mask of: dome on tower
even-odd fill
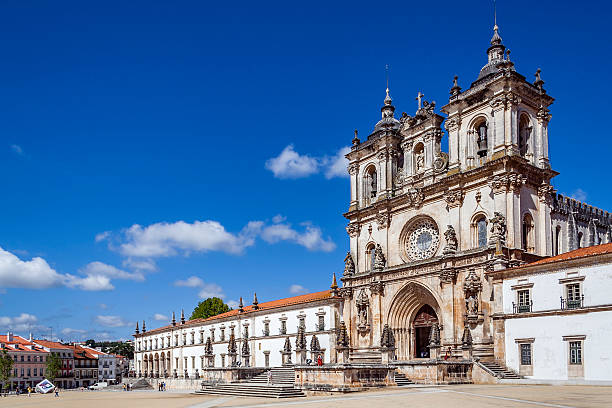
[[[395,107],[392,104],[392,99],[389,94],[389,90],[387,87],[386,92],[386,96],[384,100],[384,105],[381,109],[382,119],[375,125],[374,132],[386,129],[397,130],[400,128],[400,122],[394,116]]]

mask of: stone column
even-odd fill
[[[537,114],[538,121],[537,132],[538,133],[537,140],[538,150],[538,154],[536,159],[539,167],[544,168],[550,168],[549,160],[548,155],[548,130],[547,126],[551,116],[547,108],[541,106]]]
[[[337,363],[340,364],[348,364],[349,362],[349,348],[347,347],[337,347]]]
[[[551,214],[552,198],[551,194],[554,192],[552,185],[548,184],[542,184],[538,189],[539,204],[538,219],[538,226],[536,230],[536,239],[538,240],[537,251],[539,255],[543,256],[552,255],[552,243],[553,237],[551,236],[552,230],[550,212]]]
[[[460,131],[461,119],[459,115],[457,115],[449,118],[445,123],[445,127],[448,132],[449,136],[449,171],[451,171],[459,168],[460,162]]]
[[[359,197],[359,187],[358,189],[359,181],[359,164],[355,162],[356,163],[352,163],[348,166],[348,170],[350,178],[350,183],[351,199],[349,207],[349,211],[355,210],[359,207],[358,203]]]
[[[413,168],[413,161],[412,142],[403,142],[401,146],[403,150],[404,160],[404,175],[407,177],[412,177],[413,173],[414,173]]]
[[[381,197],[387,197],[387,166],[388,152],[383,150],[378,153],[379,164],[379,168],[377,186],[378,186],[377,199]]]

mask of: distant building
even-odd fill
[[[74,349],[72,346],[53,341],[43,340],[33,340],[33,342],[49,353],[53,353],[59,356],[62,361],[62,367],[54,382],[55,385],[61,388],[73,388],[76,386],[74,374]]]
[[[47,356],[50,354],[41,347],[30,341],[22,337],[13,335],[10,331],[7,335],[0,335],[0,353],[5,350],[14,361],[13,369],[8,385],[9,389],[14,390],[18,388],[23,389],[28,387],[33,387],[44,378]]]
[[[98,357],[90,348],[77,345],[72,345],[70,346],[73,350],[74,358],[74,372],[75,382],[77,387],[88,387],[98,381]]]
[[[115,355],[102,352],[102,351],[88,347],[86,347],[92,355],[93,354],[97,358],[98,366],[98,371],[97,375],[98,381],[115,381],[117,376],[117,359]]]

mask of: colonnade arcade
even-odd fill
[[[163,353],[147,354],[143,355],[142,368],[142,374],[149,375],[164,375],[164,373],[169,374],[171,365],[170,353],[161,352]]]

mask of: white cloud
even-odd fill
[[[30,331],[38,327],[38,320],[36,316],[26,313],[22,313],[18,316],[14,317],[0,316],[0,328],[4,329],[8,329],[14,332],[25,332]]]
[[[98,315],[95,319],[95,323],[103,326],[110,327],[123,327],[129,325],[129,323],[119,316],[107,315]]]
[[[204,284],[203,280],[195,276],[192,276],[184,280],[178,280],[174,282],[174,285],[180,287],[202,287]]]
[[[289,287],[289,292],[292,294],[304,294],[308,292],[308,290],[302,286],[297,284],[294,284]]]
[[[319,172],[320,162],[318,159],[305,155],[301,155],[295,151],[293,145],[288,145],[280,154],[279,156],[267,160],[265,164],[266,169],[272,171],[275,177],[280,179],[291,178],[297,178],[306,177]]]
[[[58,286],[62,286],[68,276],[57,273],[43,258],[35,257],[28,261],[23,261],[10,252],[0,248],[0,287],[11,288],[17,288],[40,289]]]
[[[87,291],[97,291],[112,290],[115,288],[111,283],[109,278],[105,276],[97,275],[91,275],[83,277],[76,276],[72,275],[65,275],[69,278],[66,282],[66,286],[73,288],[78,288]]]
[[[584,202],[587,198],[587,193],[583,190],[579,188],[573,192],[570,196],[572,198],[579,201]]]
[[[154,261],[149,259],[139,259],[135,260],[131,258],[128,258],[122,261],[122,265],[127,268],[138,271],[144,271],[153,272],[157,270],[157,267]]]
[[[86,333],[87,333],[87,331],[82,329],[65,328],[61,330],[61,334],[68,336],[77,335],[82,335]],[[77,336],[80,337],[82,336]]]
[[[173,223],[158,223],[143,227],[136,224],[124,231],[126,242],[120,245],[120,250],[124,255],[136,257],[158,257],[175,255],[180,251],[187,254],[191,251],[201,252],[214,251],[221,251],[233,254],[241,254],[245,248],[254,245],[255,237],[261,228],[263,222],[253,221],[248,223],[239,234],[228,233],[218,221],[207,220],[188,223],[181,221]]]
[[[99,306],[99,307],[104,310],[108,309],[108,305],[104,303],[100,303]]]
[[[11,144],[13,145],[10,145],[11,150],[15,153],[19,155],[24,155],[24,151],[23,151],[22,147],[16,144]]]
[[[284,223],[286,224],[277,224],[265,227],[263,230],[261,235],[262,239],[269,243],[276,243],[282,241],[290,241],[302,246],[311,251],[318,251],[329,252],[334,250],[336,246],[330,238],[326,239],[322,237],[322,232],[320,228],[307,223],[301,224],[306,228],[302,233],[292,228],[290,224]]]
[[[111,232],[109,231],[106,231],[96,234],[95,238],[95,242],[100,242],[105,240],[109,238],[111,234]]]
[[[276,223],[280,223],[286,221],[287,217],[280,215],[282,214],[277,214],[272,218],[272,222],[276,224]]]
[[[168,321],[169,319],[168,317],[162,314],[156,313],[155,313],[153,317],[155,321]]]
[[[302,178],[323,172],[326,178],[330,179],[334,177],[348,177],[347,167],[349,162],[344,156],[350,151],[350,147],[346,146],[338,150],[336,154],[332,156],[312,157],[308,155],[301,155],[295,151],[293,145],[288,145],[279,155],[266,161],[265,168],[273,172],[274,177],[281,179],[289,179]]]
[[[121,270],[111,265],[106,264],[98,261],[94,261],[86,265],[80,272],[88,276],[102,276],[113,279],[122,279],[138,281],[144,281],[144,278],[143,274],[138,272],[132,273]]]
[[[349,162],[345,155],[350,152],[351,148],[347,146],[340,149],[337,154],[324,160],[325,170],[325,176],[328,180],[334,177],[348,177],[349,175],[347,169]]]
[[[214,297],[217,297],[222,299],[226,297],[222,289],[219,285],[212,283],[209,284],[204,284],[198,294],[199,297],[203,299]]]
[[[234,309],[238,308],[239,304],[239,302],[235,300],[230,300],[225,303],[231,308]]]

